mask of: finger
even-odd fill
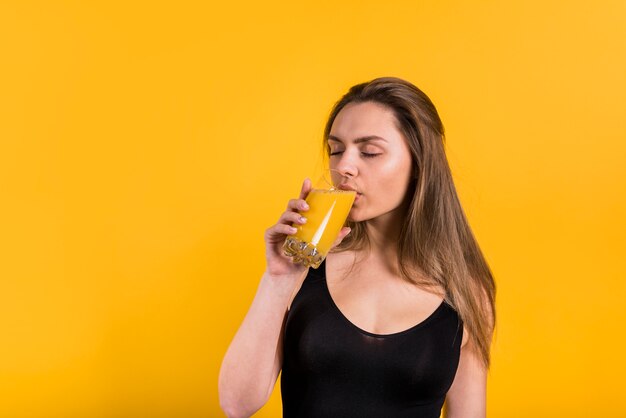
[[[339,245],[347,235],[351,232],[351,228],[347,227],[343,227],[340,232],[338,236],[334,242],[331,248],[333,248]]]
[[[297,232],[297,228],[291,226],[283,223],[279,223],[268,229],[266,232],[267,238],[271,238],[276,236],[289,235],[295,234]]]
[[[293,211],[305,211],[309,209],[309,207],[305,200],[301,199],[291,199],[288,203],[287,208],[288,210]]]
[[[279,220],[278,223],[290,223],[288,224],[295,223],[301,225],[305,223],[306,223],[307,219],[302,215],[300,213],[291,211],[287,211],[286,213],[285,211]]]
[[[312,181],[308,178],[305,178],[301,191],[300,196],[299,198],[302,199],[306,199],[306,198],[312,187],[311,182]]]

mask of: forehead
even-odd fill
[[[346,142],[354,142],[355,139],[375,136],[380,137],[389,142],[403,141],[402,136],[396,125],[396,119],[392,110],[380,104],[372,102],[367,102],[363,103],[351,103],[345,106],[337,115],[332,125],[329,135],[329,142],[332,143],[336,141]]]

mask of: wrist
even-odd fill
[[[300,285],[304,278],[308,272],[308,268],[299,273],[279,275],[275,275],[271,274],[266,270],[261,280],[261,286],[268,289],[273,294],[285,297],[290,297],[295,289],[296,286]]]

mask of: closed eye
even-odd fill
[[[361,155],[365,158],[373,158],[377,156],[381,155],[381,153],[369,153],[361,152]],[[330,156],[333,156],[341,154],[344,151],[342,151],[338,152],[330,153]]]

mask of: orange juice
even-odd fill
[[[356,192],[336,189],[329,190],[313,189],[308,195],[306,199],[310,209],[302,214],[308,219],[304,225],[292,224],[299,230],[293,235],[288,236],[284,246],[285,254],[294,257],[294,261],[303,263],[314,268],[318,267],[326,256],[347,218],[356,196]]]

